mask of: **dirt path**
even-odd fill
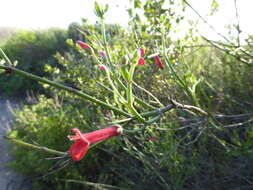
[[[0,161],[0,190],[31,190],[31,183],[23,177],[19,175],[10,169],[6,167],[6,164],[12,160],[12,159],[8,151],[10,144],[9,146],[8,142],[0,137],[0,148],[1,152]],[[14,100],[9,100],[5,98],[0,98],[0,135],[4,135],[9,131],[11,126],[11,122],[13,118],[11,111],[12,108],[18,108],[19,106],[18,101]]]

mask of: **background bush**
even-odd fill
[[[19,68],[40,76],[46,76],[44,70],[44,65],[47,64],[51,65],[56,66],[57,62],[53,55],[57,52],[62,52],[66,51],[67,47],[65,42],[67,38],[67,32],[61,29],[49,29],[51,30],[39,31],[22,31],[18,32],[6,41],[2,47],[2,48],[6,53],[13,60],[18,60],[18,64],[17,68]],[[32,91],[41,92],[42,90],[37,82],[24,79],[14,75],[15,76],[0,77],[0,92],[5,95],[20,96],[24,95],[26,91]]]

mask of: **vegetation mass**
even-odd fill
[[[19,172],[32,178],[36,189],[168,189],[251,189],[253,177],[252,167],[253,123],[253,87],[252,36],[248,35],[242,44],[240,37],[239,23],[230,29],[237,31],[236,35],[224,36],[223,40],[215,41],[196,35],[193,25],[186,36],[176,40],[172,39],[174,31],[186,18],[182,15],[186,8],[193,7],[186,1],[148,1],[133,0],[133,8],[128,9],[130,20],[128,29],[116,25],[103,23],[108,8],[95,4],[95,11],[99,22],[91,25],[85,18],[82,25],[72,23],[67,30],[53,29],[45,31],[21,31],[9,38],[1,47],[11,60],[18,60],[17,66],[1,62],[0,94],[12,95],[23,94],[32,90],[36,95],[34,103],[25,105],[22,110],[16,111],[12,130],[8,136],[11,141],[17,139],[41,147],[46,147],[66,153],[72,143],[67,139],[72,128],[76,128],[85,133],[120,124],[123,128],[122,136],[114,137],[90,147],[84,158],[78,162],[72,162],[66,167],[65,163],[52,158],[51,153],[18,144],[13,145],[11,150],[16,159],[9,165]],[[31,80],[19,75],[19,69],[43,77],[40,82]],[[58,88],[56,84],[63,85],[71,90],[65,91]],[[219,4],[214,0],[211,8],[216,9]],[[45,77],[57,83],[51,84],[44,81]],[[86,95],[95,98],[90,100]],[[139,9],[143,14],[139,16]],[[94,99],[101,101],[96,103]]]

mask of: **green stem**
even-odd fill
[[[164,113],[174,108],[176,108],[175,105],[170,105],[168,106],[167,106],[163,108],[158,109],[148,112],[147,112],[140,114],[143,118],[144,117],[159,116],[160,115],[163,113]],[[130,118],[128,118],[120,120],[115,121],[111,124],[115,124],[122,123],[131,121],[137,118],[132,117]],[[157,117],[153,118],[155,119]]]
[[[10,60],[1,48],[0,47],[0,52],[4,59],[6,61],[9,66],[13,65],[12,64],[12,62]]]
[[[145,102],[141,99],[136,96],[134,96],[135,99],[137,103],[144,107],[148,109],[153,109],[151,110],[157,109],[157,108]],[[116,77],[116,81],[119,86],[124,90],[125,90],[126,94],[127,93],[127,89],[123,83],[122,82],[122,81],[117,78]]]
[[[131,134],[135,134],[135,133],[143,130],[148,126],[144,126],[137,129],[129,130],[124,129],[124,133]]]
[[[121,102],[126,102],[126,99],[125,101],[124,96],[123,98],[114,84],[110,74],[111,74],[109,70],[108,71],[106,67],[105,71],[106,71],[107,78],[109,82],[109,83],[113,89],[114,97],[115,97],[117,102],[118,102],[118,96],[120,98]]]
[[[18,145],[33,149],[34,149],[48,153],[61,156],[66,154],[66,152],[62,152],[47,148],[48,147],[39,146],[25,142],[21,140],[15,139],[16,138],[3,137],[14,143]]]
[[[127,100],[129,105],[132,105],[133,104],[132,91],[132,81],[128,81],[127,86]]]
[[[145,119],[142,117],[134,107],[133,104],[133,100],[134,102],[132,91],[133,81],[133,77],[135,69],[135,68],[137,64],[132,64],[134,65],[131,65],[129,73],[129,77],[127,81],[127,105],[126,105],[129,110],[131,113],[132,114],[140,121],[144,123],[146,123]]]
[[[166,49],[165,34],[164,28],[162,26],[162,40],[163,54],[164,58],[165,56],[166,65],[168,65],[174,77],[178,80],[175,81],[178,82],[185,92],[190,96],[193,101],[194,99],[194,98],[186,85],[183,81],[178,75],[174,69],[174,67],[172,66],[166,53]]]
[[[113,66],[111,58],[109,51],[109,50],[106,37],[106,33],[104,19],[101,19],[101,29],[103,44],[106,54],[106,59],[109,65],[111,70],[113,70]]]
[[[113,111],[115,111],[114,112],[127,117],[131,117],[131,115],[113,106],[106,103],[91,96],[73,88],[69,87],[53,81],[37,76],[15,68],[13,67],[6,66],[0,65],[0,68],[4,69],[8,69],[12,71],[12,72],[24,77],[41,82],[49,85],[59,89],[62,89],[78,96],[93,103],[97,104]]]
[[[129,73],[129,76],[127,82],[127,100],[129,105],[132,105],[133,104],[133,100],[132,95],[133,97],[132,93],[132,89],[133,77],[136,65],[137,64],[132,64],[134,65],[131,65]]]
[[[136,83],[133,81],[133,84],[140,89],[145,92],[151,97],[156,101],[154,102],[157,102],[162,108],[164,106],[153,94],[144,88],[140,86]]]
[[[145,124],[146,124],[146,122],[144,118],[143,118],[141,114],[139,114],[137,110],[136,110],[132,104],[131,105],[127,104],[127,106],[131,114],[138,120]]]

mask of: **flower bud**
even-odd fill
[[[144,48],[140,48],[140,56],[143,57],[145,53],[145,52]]]
[[[164,69],[164,66],[161,61],[159,57],[157,56],[154,57],[157,67],[161,69]]]
[[[99,54],[99,56],[103,57],[107,56],[106,55],[104,51],[100,51]]]
[[[79,40],[79,41],[76,42],[81,48],[86,49],[90,49],[90,46],[86,43],[83,42]]]

